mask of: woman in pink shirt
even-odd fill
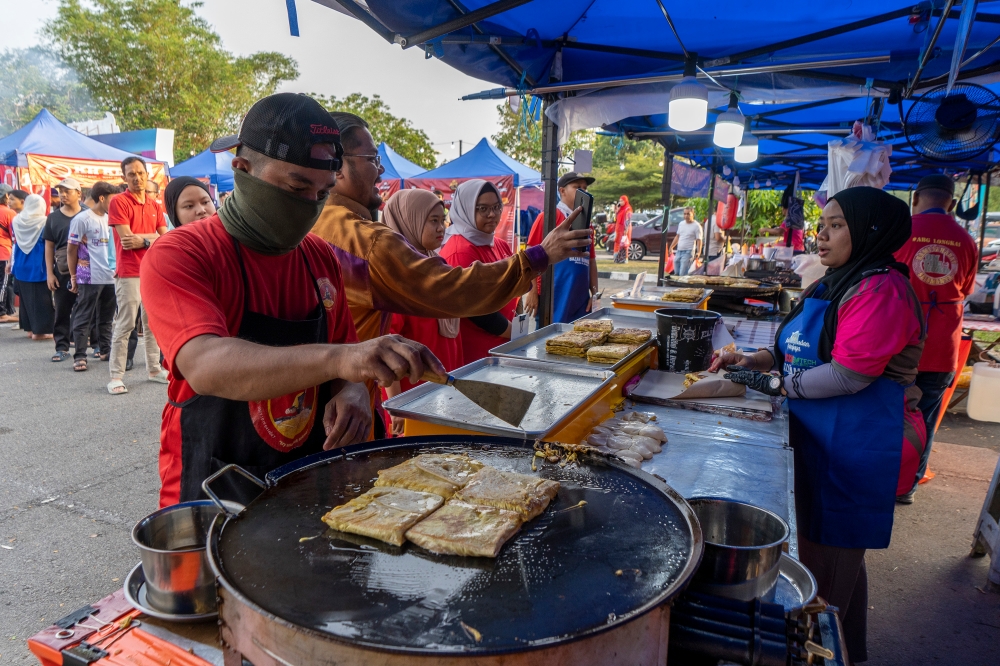
[[[865,549],[889,547],[896,494],[910,487],[926,438],[914,383],[924,339],[921,307],[908,279],[908,268],[892,258],[910,236],[911,220],[906,203],[876,188],[858,187],[841,191],[827,202],[819,222],[818,244],[820,260],[828,269],[824,277],[807,290],[777,331],[775,347],[749,355],[724,353],[714,361],[712,369],[729,368],[728,378],[771,395],[788,396],[790,441],[795,451],[795,487],[800,560],[816,575],[819,595],[839,608],[851,661],[866,661],[867,579],[864,561]],[[775,367],[781,374],[764,374]]]

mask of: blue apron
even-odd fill
[[[856,394],[820,399],[789,399],[790,441],[795,451],[795,488],[799,529],[809,540],[823,545],[847,548],[887,548],[890,541],[897,484],[900,470],[904,429],[904,387],[890,379],[880,378]],[[799,315],[787,324],[777,345],[784,359],[783,375],[788,376],[822,364],[818,351],[825,312],[831,301],[807,298]]]
[[[589,253],[583,257],[572,257],[556,263],[553,268],[553,323],[570,323],[584,316],[590,299],[590,263]]]

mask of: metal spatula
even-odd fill
[[[452,386],[478,406],[498,418],[515,427],[519,427],[535,396],[535,393],[517,388],[479,381],[462,379],[457,379],[451,375],[439,376],[427,371],[420,379],[438,384]]]

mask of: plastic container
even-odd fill
[[[995,422],[1000,422],[1000,371],[1000,367],[986,362],[974,363],[971,379],[968,400],[967,412],[969,417],[975,420]]]
[[[662,308],[655,311],[658,331],[657,338],[659,365],[660,371],[677,372],[698,372],[708,369],[714,351],[712,341],[716,324],[721,317],[718,312],[672,308]]]

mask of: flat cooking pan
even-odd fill
[[[583,465],[565,467],[539,462],[537,475],[561,482],[560,492],[548,509],[507,542],[497,559],[438,556],[409,543],[400,548],[328,529],[319,519],[326,511],[370,489],[379,471],[424,452],[462,452],[502,470],[530,473],[533,454],[530,441],[482,436],[430,436],[372,442],[309,457],[268,474],[263,492],[236,517],[220,515],[209,532],[209,556],[222,588],[255,612],[306,637],[384,651],[415,655],[487,655],[529,650],[581,639],[620,626],[669,601],[684,588],[700,562],[703,544],[699,523],[682,497],[656,477],[599,456],[582,455]]]
[[[777,283],[761,282],[758,287],[748,287],[713,285],[701,285],[678,281],[668,278],[667,283],[669,286],[676,287],[708,288],[713,290],[713,296],[733,296],[748,297],[772,295],[781,290],[781,285]]]

